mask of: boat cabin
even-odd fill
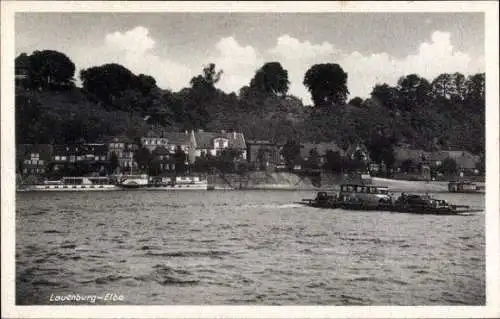
[[[342,184],[340,190],[339,197],[341,201],[348,202],[354,202],[368,204],[374,204],[387,203],[392,202],[392,198],[389,194],[388,187],[371,185],[349,184]]]
[[[341,185],[341,193],[354,193],[375,194],[380,194],[387,195],[389,194],[388,189],[388,187],[378,186],[369,185],[347,184],[343,184],[345,185]]]

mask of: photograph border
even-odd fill
[[[214,318],[414,318],[431,318],[500,317],[500,261],[499,156],[499,53],[498,12],[499,6],[497,1],[465,1],[393,2],[350,2],[346,1],[330,2],[241,2],[234,1],[184,2],[68,1],[1,1],[1,8],[1,181],[1,254],[2,264],[1,296],[2,318],[87,318],[91,317],[108,318]],[[484,12],[485,25],[486,119],[486,186],[485,203],[486,271],[486,306],[420,306],[416,307],[398,306],[217,306],[15,306],[15,144],[14,140],[15,128],[14,102],[15,12],[201,12],[363,12]]]

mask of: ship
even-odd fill
[[[34,191],[107,191],[118,190],[122,189],[115,184],[110,178],[106,177],[63,177],[59,180],[46,180],[39,184],[18,185],[17,191],[25,192]]]

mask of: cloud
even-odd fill
[[[203,66],[198,64],[214,62],[217,68],[225,71],[217,87],[227,92],[238,92],[241,87],[248,85],[256,70],[266,62],[279,61],[289,73],[290,87],[289,93],[303,99],[304,103],[311,103],[310,94],[302,83],[304,75],[312,65],[320,63],[338,63],[348,74],[348,86],[351,98],[357,96],[364,98],[368,97],[374,85],[385,82],[394,86],[400,76],[415,73],[430,80],[443,72],[460,72],[466,75],[485,71],[484,57],[472,57],[464,52],[459,52],[453,47],[449,33],[441,31],[434,31],[428,40],[415,46],[415,52],[403,58],[397,58],[386,52],[363,54],[357,51],[351,52],[342,51],[330,42],[314,43],[285,34],[277,38],[274,46],[266,50],[260,50],[253,46],[240,44],[234,36],[220,38],[211,48],[207,48],[207,52],[211,52],[203,62],[193,58],[189,64],[177,62],[175,58],[160,55],[155,51],[157,41],[151,37],[147,28],[140,26],[126,31],[110,33],[104,36],[102,46],[97,45],[81,54],[75,63],[81,68],[109,63],[120,63],[135,73],[149,74],[155,78],[159,86],[177,91],[188,86],[191,78],[201,72]]]
[[[356,51],[352,52],[345,52],[335,49],[334,45],[327,42],[320,44],[312,44],[308,41],[301,41],[287,35],[282,36],[278,39],[275,47],[271,48],[268,52],[271,58],[277,58],[289,72],[291,84],[290,93],[303,98],[305,102],[310,103],[310,95],[302,84],[303,77],[308,68],[315,64],[322,63],[338,63],[348,74],[348,86],[350,93],[350,98],[357,96],[364,98],[368,97],[374,85],[385,82],[391,85],[395,85],[399,77],[414,73],[431,80],[438,75],[445,72],[451,73],[460,72],[466,75],[484,71],[484,58],[472,59],[467,53],[454,51],[449,32],[436,31],[431,34],[430,41],[421,43],[415,53],[399,59],[386,52],[368,54],[364,55]]]
[[[240,88],[248,84],[258,68],[263,65],[264,61],[256,49],[249,45],[243,46],[238,43],[235,38],[231,36],[231,37],[222,38],[215,44],[216,54],[208,59],[211,62],[215,63],[216,67],[223,70],[223,74],[219,83],[217,83],[217,87],[227,92],[238,92]]]

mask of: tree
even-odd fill
[[[438,170],[444,174],[449,176],[454,175],[456,174],[458,170],[458,166],[455,160],[451,158],[448,157],[444,159],[441,164],[438,168]]]
[[[29,57],[28,77],[32,87],[44,89],[56,87],[57,88],[73,86],[73,78],[75,71],[75,65],[66,55],[60,52],[52,50],[45,50],[41,51],[34,51]],[[19,64],[22,61],[18,60]]]
[[[335,104],[344,104],[349,93],[347,86],[347,82],[348,74],[337,64],[328,63],[326,64],[318,64],[314,65],[306,72],[303,83],[307,87],[311,94],[315,106],[331,106]]]
[[[352,99],[348,102],[348,104],[353,105],[359,107],[361,107],[362,106],[364,101],[363,100],[363,99],[359,97],[356,97]]]
[[[394,110],[398,108],[398,103],[399,93],[397,88],[389,86],[389,85],[385,83],[383,84],[378,84],[374,86],[371,95],[372,99],[376,101],[389,109]]]
[[[406,159],[401,163],[401,167],[402,171],[408,173],[412,171],[415,168],[416,164],[412,159]]]
[[[294,140],[288,140],[284,145],[281,151],[281,153],[283,156],[285,160],[286,165],[289,170],[292,171],[295,165],[299,162],[300,156],[300,147],[301,149],[300,143]]]
[[[326,161],[323,167],[333,172],[341,172],[343,167],[343,160],[341,154],[337,151],[334,152],[333,150],[327,150],[326,155]]]
[[[114,152],[112,152],[110,158],[110,163],[109,165],[111,172],[115,172],[116,170],[119,166],[119,162],[117,154]]]
[[[152,160],[152,155],[148,148],[142,147],[135,152],[134,157],[135,162],[137,163],[139,168],[144,171],[148,169],[150,164]]]
[[[176,174],[182,174],[186,172],[187,170],[186,162],[187,160],[187,156],[185,152],[182,149],[180,145],[177,145],[175,152],[173,156],[175,165],[175,170]]]
[[[97,67],[93,67],[86,69],[80,71],[80,76],[84,90],[93,95],[106,104],[114,105],[114,102],[120,99],[126,94],[135,94],[136,99],[137,98],[142,95],[138,89],[139,80],[130,70],[121,65],[115,63],[105,64]],[[128,93],[123,93],[127,91],[133,91],[137,89],[137,93],[130,92]],[[129,111],[129,106],[124,110]]]
[[[289,85],[288,74],[287,70],[284,69],[279,62],[270,62],[263,65],[256,73],[252,80],[251,80],[249,88],[258,91],[267,95],[271,94],[274,95],[284,95],[287,93]]]
[[[318,169],[320,165],[320,159],[319,154],[316,148],[312,148],[309,152],[309,156],[306,164],[308,168],[313,169]]]
[[[404,110],[408,111],[413,109],[418,106],[422,107],[427,105],[432,97],[432,88],[430,83],[426,79],[421,77],[416,74],[411,74],[404,77],[401,77],[398,81],[398,87],[399,95],[401,99],[401,104]]]
[[[375,133],[367,144],[367,148],[370,154],[371,160],[379,164],[384,163],[389,169],[393,166],[395,161],[394,148],[395,139],[384,136]]]

